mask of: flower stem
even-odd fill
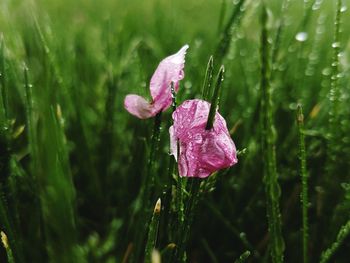
[[[343,243],[345,239],[349,236],[350,232],[350,220],[348,220],[345,225],[342,226],[338,234],[335,242],[326,250],[322,253],[320,263],[324,263],[329,262],[329,261],[334,254]]]
[[[280,190],[276,168],[275,137],[275,133],[273,121],[271,88],[269,82],[269,65],[267,25],[267,10],[263,5],[261,17],[262,30],[261,37],[261,81],[260,86],[262,95],[261,98],[261,110],[262,114],[261,119],[261,138],[262,148],[264,179],[265,189],[267,201],[267,214],[269,235],[270,237],[272,263],[278,263],[283,262],[284,241],[283,240],[281,228],[281,215],[279,206]]]
[[[306,167],[306,152],[305,148],[304,127],[304,117],[302,111],[302,106],[298,104],[297,119],[298,128],[299,142],[299,152],[300,168],[300,172],[302,187],[301,197],[302,209],[303,239],[303,262],[306,263],[308,262],[308,177]]]
[[[152,252],[155,248],[157,240],[158,233],[158,229],[160,217],[161,207],[161,199],[159,198],[156,203],[154,209],[152,218],[148,228],[148,234],[145,251],[145,257],[144,262],[147,263],[151,263],[151,256]]]

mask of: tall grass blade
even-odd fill
[[[303,239],[302,237],[303,243],[303,262],[306,263],[308,262],[308,204],[308,178],[306,166],[306,151],[305,147],[304,128],[304,117],[302,111],[302,107],[299,103],[298,107],[297,112],[298,136],[299,134],[299,151],[300,169],[300,173],[302,189],[301,193],[302,215],[302,222],[303,228],[302,226]]]
[[[244,253],[240,255],[240,256],[236,261],[235,259],[235,263],[242,263],[246,262],[246,261],[250,255],[250,251],[245,251]]]
[[[0,121],[5,120],[6,117],[7,119],[8,103],[8,94],[6,82],[6,75],[5,54],[5,49],[4,38],[2,34],[0,34],[0,117]]]
[[[212,96],[210,109],[206,126],[206,130],[210,130],[213,126],[217,109],[219,102],[220,93],[223,80],[224,80],[224,72],[225,70],[223,65],[222,65],[219,70],[216,81],[216,85]]]
[[[343,243],[345,239],[349,236],[350,232],[350,220],[343,226],[342,226],[338,234],[335,242],[326,250],[322,253],[320,263],[325,263],[330,261],[335,253],[340,247]]]
[[[151,263],[152,261],[152,253],[156,246],[157,239],[158,233],[158,229],[160,217],[161,209],[161,199],[158,199],[154,208],[153,214],[151,220],[151,221],[148,227],[148,236],[146,244],[145,255],[144,263]]]
[[[202,98],[203,100],[207,100],[209,99],[211,94],[210,94],[212,82],[214,66],[213,65],[213,56],[210,56],[207,66],[205,76],[203,85],[202,90]]]
[[[1,238],[1,240],[4,248],[5,248],[7,256],[8,263],[15,263],[15,261],[13,255],[12,250],[8,241],[7,235],[2,231],[0,232]]]
[[[260,87],[262,96],[261,97],[261,141],[262,147],[264,182],[267,202],[266,206],[267,212],[268,225],[272,262],[277,263],[283,262],[284,241],[283,240],[281,226],[281,215],[279,205],[279,201],[281,193],[276,168],[275,137],[275,133],[273,121],[272,98],[272,93],[269,81],[269,54],[267,24],[267,11],[265,6],[262,7],[261,20],[262,29],[261,36],[261,48],[260,52],[261,60],[261,80]]]
[[[331,107],[329,113],[329,137],[328,152],[329,164],[328,169],[330,174],[334,172],[334,167],[336,163],[337,153],[339,152],[340,142],[340,131],[339,127],[340,123],[339,117],[340,95],[340,82],[339,84],[340,76],[339,58],[340,56],[340,32],[342,0],[337,0],[336,15],[334,25],[334,37],[332,45],[333,54],[332,59],[331,69],[332,69],[329,97]]]
[[[233,29],[234,25],[238,22],[243,12],[244,12],[243,5],[245,2],[245,0],[238,0],[232,13],[224,28],[222,33],[221,34],[219,42],[216,49],[215,54],[216,64],[220,65],[227,54],[228,53],[232,38]]]

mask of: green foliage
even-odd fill
[[[276,134],[273,121],[272,98],[272,93],[270,83],[269,58],[267,23],[267,11],[265,6],[263,5],[262,9],[261,20],[262,29],[261,34],[261,81],[260,85],[261,93],[261,118],[261,145],[263,160],[263,181],[265,185],[267,213],[269,233],[271,256],[272,262],[276,263],[283,262],[284,242],[282,235],[280,204],[279,206],[281,191],[278,181],[275,146]]]
[[[350,19],[347,1],[266,1],[262,8],[262,1],[212,1],[198,0],[158,1],[112,0],[91,1],[37,0],[33,1],[1,0],[0,8],[0,230],[7,235],[8,247],[0,246],[0,262],[144,262],[155,248],[161,255],[162,262],[235,262],[281,262],[284,255],[285,262],[348,262],[350,194],[350,117],[349,54]],[[176,51],[187,42],[190,47],[186,55],[185,74],[176,97],[177,105],[190,98],[214,99],[211,121],[220,97],[219,111],[224,118],[239,152],[238,165],[218,172],[204,180],[190,180],[178,177],[173,156],[169,156],[169,127],[171,123],[171,108],[153,119],[140,120],[130,115],[123,107],[124,97],[131,92],[149,97],[149,81],[160,60]],[[152,220],[152,211],[157,198],[162,200],[162,212]],[[295,128],[295,114],[299,103],[303,105],[303,125],[299,120]],[[213,82],[213,73],[218,72],[221,65],[225,66],[225,81],[221,69],[217,83]],[[259,19],[263,7],[263,19]]]
[[[302,222],[303,228],[302,226],[303,238],[303,262],[308,262],[308,228],[309,230],[308,223],[308,178],[306,166],[306,151],[305,147],[304,124],[304,116],[302,110],[302,106],[298,104],[297,113],[297,120],[299,140],[299,152],[300,166],[301,188],[302,186],[301,194],[302,216]]]

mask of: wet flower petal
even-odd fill
[[[205,129],[210,107],[209,103],[205,101],[196,99],[197,100],[189,100],[180,105],[173,114],[174,125],[170,127],[171,152],[175,157],[177,154],[177,139],[179,142],[180,150],[178,163],[180,176],[189,177],[206,177],[218,170],[229,167],[237,163],[236,149],[234,144],[227,129],[225,120],[217,111],[213,127],[210,131]]]
[[[153,108],[151,104],[142,97],[137,95],[132,94],[128,94],[130,95],[127,95],[124,101],[124,106],[127,111],[133,115],[141,119],[144,119],[149,118],[154,115],[153,114]]]
[[[177,92],[179,87],[179,81],[184,78],[184,68],[185,58],[186,52],[189,46],[185,44],[177,53],[167,57],[161,61],[153,75],[150,82],[150,91],[152,98],[152,102],[150,103],[145,99],[137,95],[130,94],[126,96],[124,103],[126,110],[133,115],[141,119],[149,118],[156,115],[156,114],[169,108],[172,102],[172,96],[171,92],[170,87],[171,82],[174,82],[175,91]]]

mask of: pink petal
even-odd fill
[[[177,53],[167,57],[161,61],[153,75],[150,82],[150,89],[151,95],[153,99],[153,103],[155,111],[159,111],[167,109],[171,104],[172,100],[170,86],[171,82],[174,82],[175,87],[175,91],[177,91],[179,86],[179,81],[184,78],[184,68],[185,58],[186,52],[189,47],[187,44],[180,49]]]
[[[224,118],[217,112],[215,118],[214,124],[212,130],[205,130],[205,128],[209,112],[210,106],[208,102],[201,100],[188,100],[178,107],[173,114],[174,124],[172,127],[171,137],[178,138],[180,146],[179,169],[180,176],[193,177],[206,177],[216,171],[233,165],[237,163],[236,150],[235,146],[229,134]]]
[[[131,114],[141,119],[144,119],[149,118],[155,115],[152,105],[142,97],[137,95],[131,94],[130,94],[125,97],[124,104],[125,109]]]
[[[174,156],[175,160],[177,161],[178,150],[177,149],[177,139],[174,133],[174,126],[172,126],[169,128],[170,140],[170,154]]]

